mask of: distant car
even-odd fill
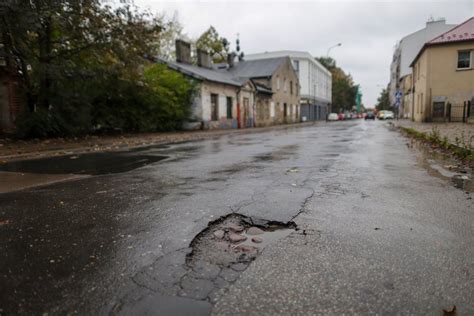
[[[377,118],[380,120],[384,120],[384,117],[385,111],[381,110],[383,111],[379,111],[377,115]]]
[[[368,112],[367,112],[365,116],[365,120],[372,119],[370,120],[375,120],[375,116],[374,112],[370,111]]]
[[[358,117],[357,113],[353,112],[352,114],[351,112],[351,119],[357,119]]]
[[[390,119],[394,119],[394,113],[391,111],[384,111],[384,119],[386,120]]]
[[[351,120],[352,118],[352,116],[350,112],[349,111],[345,111],[344,114],[344,119],[347,120]]]
[[[330,113],[328,116],[328,121],[338,121],[339,119],[338,114],[336,113]]]
[[[339,113],[338,116],[338,120],[345,120],[345,114],[343,113]]]

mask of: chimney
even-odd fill
[[[233,68],[234,66],[235,53],[232,52],[227,55],[227,60],[228,66],[229,68]]]
[[[197,63],[199,67],[210,69],[212,68],[212,65],[210,56],[206,51],[199,49],[197,49]]]
[[[191,64],[191,47],[190,43],[189,43],[179,39],[175,41],[176,49],[176,61],[180,63]]]

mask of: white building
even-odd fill
[[[437,20],[431,20],[427,22],[425,28],[421,29],[402,38],[396,45],[391,65],[391,71],[389,89],[389,97],[392,105],[395,105],[395,94],[397,90],[400,90],[400,84],[404,77],[411,74],[410,64],[414,59],[425,43],[456,26],[453,24],[446,24],[446,20],[442,18]],[[400,109],[400,113],[407,112],[403,109]],[[402,108],[405,104],[401,104]]]
[[[289,56],[298,75],[300,85],[301,107],[301,120],[325,120],[328,108],[332,101],[332,78],[331,73],[308,52],[283,50],[283,51],[266,52],[262,53],[246,55],[245,60],[265,59],[269,58]]]

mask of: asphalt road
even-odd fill
[[[455,305],[462,315],[474,315],[474,206],[471,194],[454,187],[450,181],[433,175],[417,151],[407,147],[407,140],[381,122],[352,121],[331,123],[251,134],[222,136],[210,140],[146,148],[130,152],[84,157],[24,163],[6,166],[9,170],[44,173],[74,173],[82,175],[78,179],[7,193],[0,194],[0,314],[78,314],[221,315],[250,314],[256,315],[295,314],[439,314]],[[217,266],[201,259],[190,264],[193,255],[192,242],[210,223],[231,213],[286,224],[294,221],[299,229],[267,246],[250,265]]]

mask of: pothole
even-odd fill
[[[213,264],[221,266],[227,266],[237,263],[249,263],[270,244],[290,234],[296,230],[296,226],[293,222],[285,223],[256,219],[233,213],[211,222],[207,228],[195,237],[190,246],[192,251],[187,257],[187,264],[191,265],[196,261],[206,261]]]
[[[208,227],[196,236],[190,244],[192,250],[186,257],[186,266],[189,271],[181,283],[181,290],[179,295],[198,299],[205,299],[213,303],[215,302],[215,294],[219,289],[228,287],[228,285],[236,280],[241,272],[245,270],[253,260],[257,258],[267,246],[289,235],[297,229],[296,224],[292,222],[284,223],[252,218],[240,214],[232,213],[209,223]],[[207,286],[196,288],[197,284],[206,285],[207,282]]]
[[[133,279],[134,283],[142,288],[152,292],[158,292],[164,295],[178,296],[196,300],[208,301],[213,305],[219,297],[219,293],[225,293],[231,284],[236,281],[242,272],[247,269],[251,262],[258,257],[267,246],[289,235],[297,230],[297,225],[293,222],[284,223],[248,217],[237,213],[232,213],[209,223],[207,227],[196,236],[192,241],[189,248],[176,250],[160,258],[134,275]]]

